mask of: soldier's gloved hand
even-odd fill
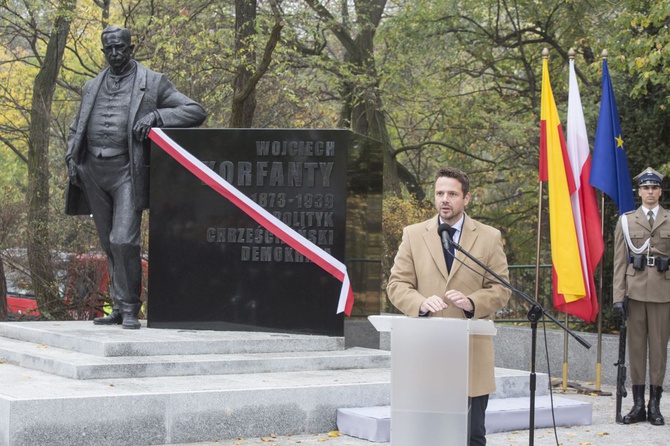
[[[618,302],[614,303],[614,310],[615,314],[618,319],[618,320],[622,321],[626,320],[627,316],[623,302]]]
[[[80,182],[78,176],[77,169],[76,165],[72,159],[67,160],[68,175],[70,183],[78,187],[80,186]]]
[[[152,127],[155,127],[157,123],[157,118],[155,112],[150,112],[145,115],[134,124],[133,131],[134,137],[139,141],[143,141],[147,138],[148,134]]]

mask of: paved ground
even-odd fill
[[[565,446],[580,445],[613,446],[640,445],[651,446],[663,446],[670,445],[670,394],[661,399],[661,410],[669,423],[664,426],[651,426],[648,422],[632,425],[619,425],[615,423],[615,404],[614,389],[603,385],[602,392],[611,392],[613,396],[590,395],[576,392],[570,389],[565,392],[554,392],[570,398],[591,402],[593,406],[593,418],[591,426],[562,427],[556,428],[556,437],[552,429],[536,429],[534,433],[534,445],[541,446],[560,445]],[[241,439],[204,443],[195,443],[181,446],[283,446],[360,446],[389,445],[389,443],[375,443],[342,435],[337,432],[311,435],[273,436],[270,432],[266,437]],[[492,434],[488,436],[488,446],[517,446],[530,444],[529,430]],[[629,396],[623,400],[624,413],[628,412],[632,403],[631,391],[629,387]],[[396,445],[400,446],[423,446],[421,445]]]

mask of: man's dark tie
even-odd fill
[[[653,211],[649,210],[648,213],[648,219],[650,227],[654,228],[653,227],[654,223],[654,218]]]
[[[450,272],[451,267],[454,259],[455,251],[453,243],[449,243],[448,251],[443,245],[443,250],[448,271]],[[448,231],[449,232],[450,240],[453,241],[453,238],[456,232],[456,228],[450,227]]]

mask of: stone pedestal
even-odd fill
[[[203,183],[157,146],[153,144],[151,156],[151,196],[149,242],[149,292],[148,327],[229,330],[281,331],[343,336],[343,315],[336,315],[341,282],[275,237],[228,200]],[[381,148],[378,143],[345,130],[257,129],[167,129],[166,134],[236,188],[290,227],[348,266],[355,263],[349,274],[355,291],[358,284],[375,281],[378,301],[380,275],[358,265],[361,260],[367,263],[379,261],[381,252],[381,197],[382,181]]]

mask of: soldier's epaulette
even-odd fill
[[[625,212],[624,215],[627,215],[632,214],[636,212],[636,210],[630,210],[632,211]]]

